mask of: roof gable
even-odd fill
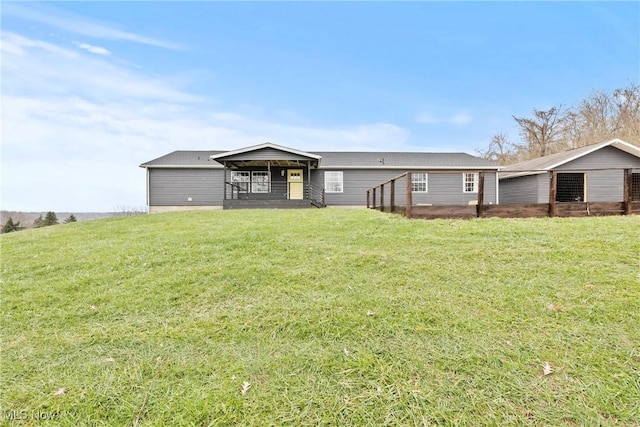
[[[263,144],[247,147],[210,156],[210,158],[219,162],[222,161],[245,160],[261,152],[267,152],[272,157],[277,152],[278,160],[320,160],[321,156],[315,154],[286,147],[271,143],[265,143]]]
[[[640,147],[628,143],[618,138],[607,141],[557,153],[521,162],[506,166],[501,172],[500,178],[512,178],[517,176],[532,175],[542,173],[545,171],[550,171],[554,169],[606,147],[613,147],[639,158],[640,158]]]

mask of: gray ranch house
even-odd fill
[[[207,209],[260,208],[291,208],[335,206],[340,207],[366,207],[367,190],[381,182],[407,172],[412,172],[412,203],[436,205],[472,204],[478,199],[479,173],[484,172],[484,199],[487,204],[498,204],[498,185],[497,172],[499,168],[495,163],[464,153],[386,152],[307,152],[270,143],[266,143],[231,151],[176,151],[139,165],[146,170],[147,204],[150,213],[184,210]]]
[[[510,165],[502,169],[499,175],[500,204],[536,204],[549,202],[551,178],[555,172],[555,202],[616,202],[624,199],[625,177],[625,170],[631,172],[631,200],[640,202],[640,148],[619,139],[611,140]]]

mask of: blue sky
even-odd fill
[[[347,150],[469,152],[485,147],[493,135],[502,132],[518,137],[511,115],[528,115],[535,108],[577,104],[594,90],[610,91],[640,80],[640,2],[108,2],[2,2],[2,209],[32,211],[109,211],[124,207],[145,206],[145,173],[137,165],[174,150],[232,149],[269,141],[303,150]]]

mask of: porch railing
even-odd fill
[[[224,182],[227,187],[226,192],[226,199],[237,200],[287,200],[300,194],[302,199],[308,200],[316,206],[321,207],[325,207],[325,193],[324,188],[308,183],[302,183],[302,190],[291,186],[300,184],[301,183],[278,182],[230,182]]]

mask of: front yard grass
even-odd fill
[[[59,425],[373,425],[638,425],[640,413],[640,220],[639,216],[566,219],[409,220],[373,211],[324,209],[198,212],[117,218],[56,226],[5,235],[0,239],[2,254],[2,342],[0,399],[4,424],[18,417],[23,425],[38,425],[48,416]]]

